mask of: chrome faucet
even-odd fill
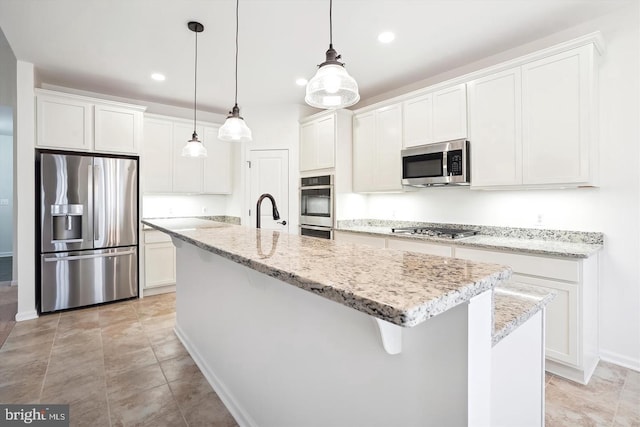
[[[261,219],[261,205],[262,201],[266,198],[270,199],[272,206],[272,215],[274,220],[279,220],[280,216],[278,211],[274,197],[270,194],[266,193],[260,196],[257,202],[256,211],[256,228],[262,228],[260,223]],[[282,225],[286,224],[285,220]]]

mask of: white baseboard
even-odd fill
[[[18,281],[16,280],[12,280],[11,282],[11,286],[18,286]]]
[[[141,289],[141,298],[165,293],[176,292],[176,287],[174,283],[173,285],[159,286],[158,287],[146,288]]]
[[[250,415],[239,406],[237,402],[230,393],[228,389],[209,367],[207,363],[195,349],[186,336],[181,331],[177,324],[173,330],[209,383],[231,414],[240,427],[258,427],[256,423]]]
[[[18,312],[15,317],[15,320],[18,322],[22,321],[35,319],[39,317],[36,310],[29,310],[31,311]]]
[[[621,366],[630,369],[640,372],[640,359],[635,359],[631,357],[623,355],[617,353],[604,350],[601,350],[600,353],[601,360]]]

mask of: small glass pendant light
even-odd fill
[[[226,141],[236,141],[245,142],[252,141],[252,132],[246,124],[244,120],[240,115],[240,110],[237,103],[237,98],[238,62],[238,28],[239,6],[239,0],[236,0],[236,45],[235,68],[235,104],[222,127],[219,128],[218,139]]]
[[[330,0],[329,16],[330,24],[330,43],[329,48],[326,52],[326,61],[319,65],[319,69],[315,75],[308,83],[306,87],[305,103],[317,108],[330,109],[344,108],[356,104],[360,99],[357,82],[348,73],[345,68],[343,63],[338,61],[341,57],[333,47],[332,40],[332,0]]]
[[[197,37],[198,33],[203,31],[204,27],[201,23],[192,21],[188,23],[188,28],[195,33],[195,50],[194,83],[194,129],[191,140],[189,140],[183,148],[181,153],[183,157],[207,157],[207,151],[203,144],[199,139],[196,131],[197,97]]]

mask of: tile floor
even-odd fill
[[[147,298],[46,316],[35,320],[16,323],[0,351],[0,403],[70,403],[71,426],[233,426],[237,425],[173,333],[175,317],[175,294],[164,294]],[[547,374],[546,393],[546,426],[551,427],[594,426],[640,426],[640,373],[606,363],[601,363],[588,386],[582,386],[552,375]],[[0,291],[0,323],[2,318],[2,301],[6,296]]]

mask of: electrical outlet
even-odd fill
[[[538,213],[536,217],[536,221],[535,226],[538,227],[542,227],[543,225],[543,215],[540,213]]]
[[[206,207],[202,207],[202,212],[203,214],[207,213],[207,209]]]
[[[171,207],[169,207],[168,212],[171,216],[173,213],[173,208]]]

